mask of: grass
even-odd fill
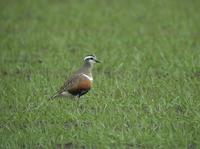
[[[38,1],[22,0],[18,1],[10,0],[1,0],[0,5],[0,113],[0,148],[101,148],[180,148],[195,149],[200,148],[200,41],[200,15],[199,10],[200,2],[196,0],[173,0],[151,1],[139,0],[98,1],[86,0],[82,1],[60,0],[55,1],[51,0]],[[94,88],[78,102],[71,100],[61,100],[48,101],[47,99],[61,86],[63,81],[82,64],[82,58],[88,54],[95,54],[103,63],[94,68]]]

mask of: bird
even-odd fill
[[[51,97],[48,99],[54,99],[58,97],[76,97],[80,98],[81,96],[85,94],[91,89],[93,82],[92,69],[94,64],[96,63],[100,63],[100,62],[96,57],[95,55],[88,55],[84,57],[84,63],[82,67],[72,75],[69,79],[64,82],[63,86]]]

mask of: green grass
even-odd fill
[[[120,0],[116,1],[112,0],[107,1],[79,0],[75,1],[69,0],[48,0],[40,1],[22,0],[18,1],[10,0],[0,0],[0,7],[0,138],[0,148],[57,148],[61,147],[88,148],[174,148],[196,149],[200,147],[200,27],[200,15],[199,10],[200,4],[199,0],[151,0],[147,1],[143,0]],[[78,102],[71,100],[61,100],[47,101],[49,97],[61,86],[64,80],[82,64],[82,58],[88,54],[94,54],[103,62],[94,68],[94,88]]]

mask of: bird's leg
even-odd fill
[[[80,100],[81,94],[79,94],[76,96],[74,97],[76,98],[78,107],[80,108],[81,106]]]

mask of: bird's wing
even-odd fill
[[[79,83],[82,79],[81,74],[77,74],[73,76],[68,80],[64,83],[64,85],[60,88],[59,92],[60,94],[65,91],[72,90],[78,87]]]

